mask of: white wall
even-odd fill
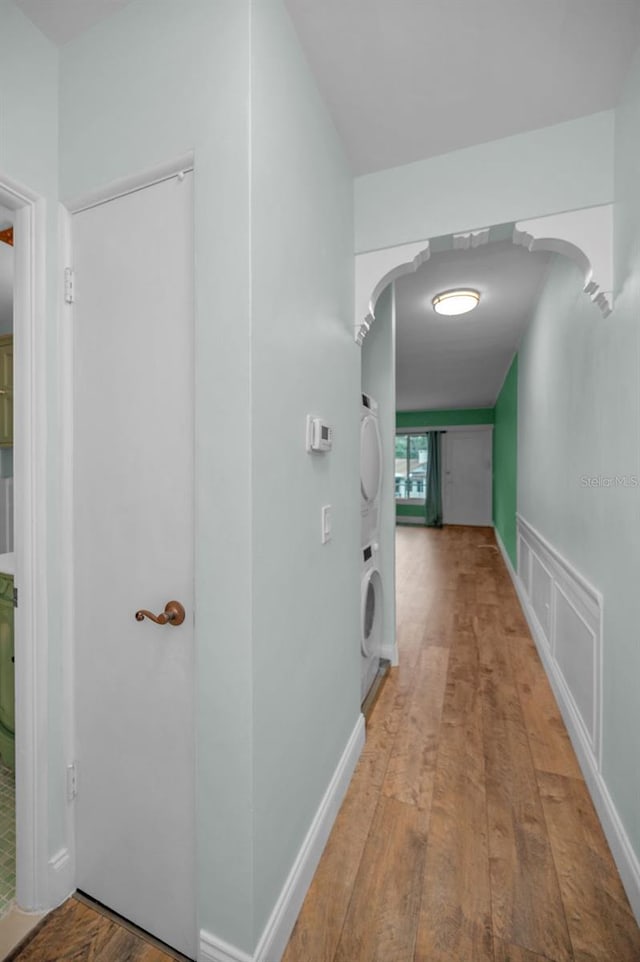
[[[248,0],[189,0],[136,0],[62,49],[60,88],[60,180],[62,197],[73,196],[194,149],[196,366],[197,540],[196,544],[199,921],[203,928],[250,948],[252,920],[251,595],[250,443],[249,146],[250,9]]]
[[[61,71],[61,191],[65,198],[195,149],[198,510],[197,534],[198,776],[199,926],[246,952],[254,948],[353,728],[359,712],[358,445],[359,352],[352,339],[353,263],[352,181],[333,127],[319,98],[280,0],[177,3],[173,0],[137,0],[63,49]],[[320,413],[333,423],[336,443],[330,456],[312,459],[304,450],[305,413]],[[325,548],[320,543],[320,506],[333,504],[334,537]]]
[[[353,216],[352,179],[339,139],[316,89],[281,0],[254,0],[252,28],[252,489],[253,603],[254,939],[258,939],[359,715],[359,350],[353,340]],[[332,452],[309,455],[305,450],[305,414],[322,415],[335,429]],[[330,543],[321,545],[321,506],[332,504],[333,531]]]
[[[637,643],[640,612],[637,576],[640,567],[640,381],[638,374],[640,335],[637,320],[640,309],[640,190],[637,177],[637,159],[640,148],[640,62],[638,58],[616,117],[616,246],[617,294],[613,314],[605,321],[581,291],[580,271],[569,261],[556,256],[536,314],[519,352],[518,445],[518,502],[521,515],[604,596],[602,681],[603,691],[602,718],[603,734],[601,774],[633,853],[620,869],[640,913],[640,805],[640,704],[636,695],[640,673],[640,648]],[[633,859],[637,878],[633,883]]]
[[[456,151],[403,166],[358,177],[355,182],[356,253],[360,253],[455,232],[613,202],[613,111],[607,111],[561,124]]]

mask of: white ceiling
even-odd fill
[[[572,119],[615,106],[633,52],[640,39],[640,2],[636,0],[285,0],[311,65],[357,174],[378,170]]]
[[[532,254],[504,239],[469,251],[450,250],[435,254],[414,273],[401,278],[396,283],[397,338],[396,343],[396,405],[398,410],[438,410],[454,408],[492,407],[539,298],[546,276],[550,255],[543,253]],[[469,314],[448,318],[436,314],[430,304],[436,293],[456,287],[470,287],[482,293],[479,306]]]
[[[13,0],[17,5],[52,42],[60,46],[80,35],[95,24],[114,13],[131,0]]]

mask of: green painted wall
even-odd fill
[[[493,439],[493,518],[496,529],[515,569],[517,565],[516,510],[517,506],[517,469],[518,355],[516,355],[508,372],[496,403]]]
[[[396,429],[410,428],[460,426],[484,424],[494,424],[494,410],[490,408],[482,409],[461,409],[434,411],[420,411],[396,412]]]

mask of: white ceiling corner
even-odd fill
[[[633,0],[408,0],[285,0],[319,87],[328,104],[356,175],[375,171],[566,121],[611,108],[617,103],[623,81],[640,38],[640,3]]]
[[[100,21],[112,15],[126,5],[131,0],[13,0],[16,4],[35,25],[57,46],[61,46],[79,36]]]

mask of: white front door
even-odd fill
[[[193,175],[189,172],[76,213],[72,218],[73,267],[75,271],[74,338],[74,596],[76,741],[78,765],[77,824],[77,887],[185,954],[195,958],[195,801],[193,533],[194,444],[193,439]],[[158,614],[174,599],[183,604],[187,616],[180,626],[135,620],[139,608]]]
[[[443,523],[448,524],[485,526],[492,524],[492,430],[488,428],[465,432],[450,430],[443,437],[443,458],[444,474],[443,497]]]

